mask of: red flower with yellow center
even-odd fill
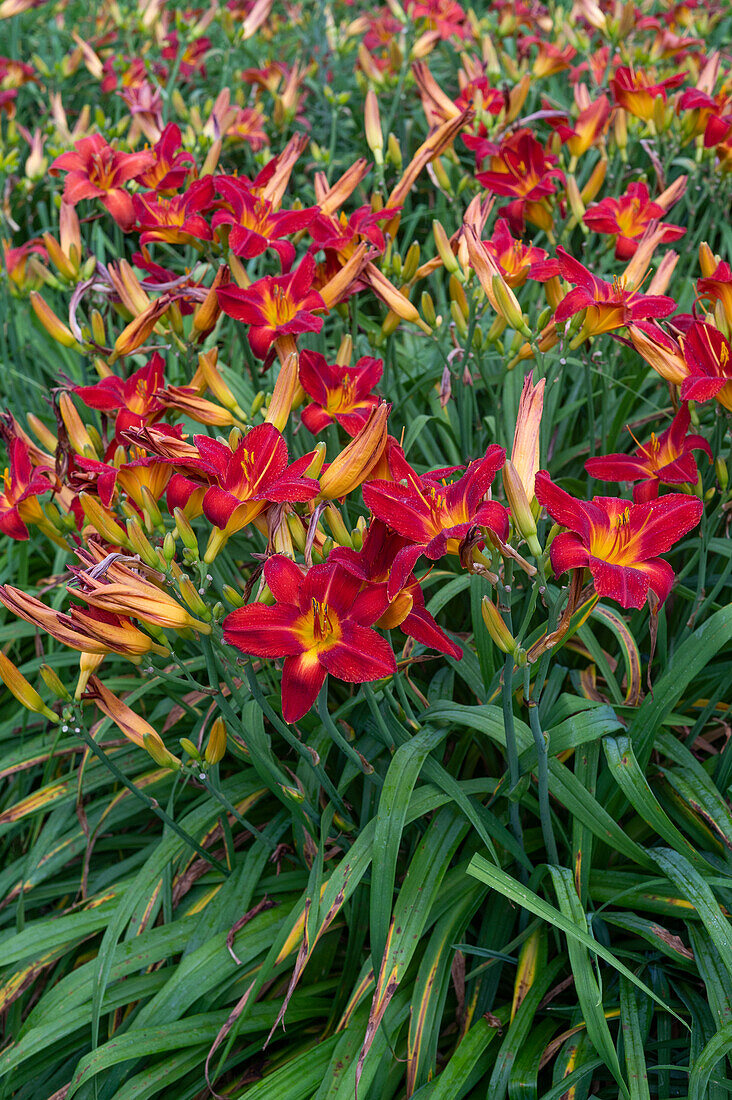
[[[74,207],[81,199],[100,198],[103,204],[122,229],[128,230],[134,222],[134,209],[131,195],[122,186],[131,180],[135,180],[155,164],[155,154],[149,150],[127,154],[112,148],[100,134],[94,134],[76,141],[74,150],[61,154],[49,168],[49,174],[55,176],[61,171],[68,172],[64,188],[64,200]]]
[[[560,169],[554,166],[558,158],[547,154],[542,146],[528,129],[517,131],[502,141],[496,153],[491,159],[491,170],[478,173],[475,178],[487,189],[498,195],[515,198],[505,209],[510,225],[518,232],[522,232],[525,219],[544,229],[551,229],[553,221],[551,212],[544,200],[556,190],[554,179],[565,179]]]
[[[385,610],[387,602],[382,586],[362,587],[361,581],[335,562],[312,567],[305,575],[295,563],[282,555],[274,555],[264,565],[264,578],[277,602],[275,606],[253,603],[231,612],[224,621],[224,639],[244,653],[266,658],[284,657],[282,684],[282,714],[286,722],[295,722],[312,707],[328,673],[349,683],[370,682],[396,673],[396,662],[389,644],[371,628]]]
[[[308,227],[319,212],[318,206],[297,210],[275,210],[272,203],[254,193],[243,179],[225,176],[216,179],[216,189],[225,202],[213,217],[212,225],[215,230],[218,226],[230,226],[228,245],[235,255],[248,259],[261,255],[270,246],[279,256],[283,272],[288,272],[295,258],[295,249],[291,242],[279,239],[287,235],[298,232]]]
[[[115,422],[115,437],[121,442],[121,432],[127,429],[152,424],[164,414],[165,406],[157,392],[164,387],[164,362],[161,355],[156,352],[145,366],[136,371],[125,380],[115,375],[109,375],[93,386],[74,386],[73,393],[81,399],[87,407],[108,413],[119,409]]]
[[[448,477],[457,470],[453,467],[419,476],[401,456],[395,454],[394,459],[398,481],[377,480],[366,483],[363,488],[364,500],[371,513],[408,541],[406,545],[396,553],[388,583],[388,594],[391,600],[403,586],[421,554],[434,561],[447,553],[458,554],[461,543],[473,528],[488,528],[502,540],[508,536],[508,513],[500,503],[487,498],[492,480],[505,461],[505,451],[497,445],[491,445],[482,459],[471,462],[457,481],[449,482]]]
[[[181,130],[175,123],[168,123],[154,147],[155,163],[151,168],[140,174],[137,181],[144,187],[157,192],[175,191],[184,185],[189,176],[195,169],[195,161],[191,154],[181,149]]]
[[[193,239],[206,241],[211,240],[213,235],[211,227],[200,212],[211,205],[214,193],[212,177],[208,176],[191,184],[185,193],[167,198],[151,192],[134,196],[133,201],[137,225],[141,231],[140,238],[141,245],[157,241],[179,244],[189,243]]]
[[[288,450],[284,438],[273,425],[265,423],[251,429],[234,450],[218,441],[202,435],[195,436],[194,441],[201,457],[197,469],[211,483],[203,499],[203,513],[221,532],[214,532],[207,561],[229,537],[252,521],[272,502],[310,501],[321,488],[316,480],[302,475],[314,457],[311,452],[288,466]],[[190,471],[194,463],[188,459],[185,470]]]
[[[315,261],[309,252],[291,274],[275,277],[264,277],[245,289],[229,286],[218,289],[217,294],[221,309],[230,316],[249,325],[248,337],[253,353],[261,359],[266,358],[273,342],[278,336],[321,331],[323,319],[314,315],[314,310],[325,310],[326,306],[320,294],[312,288],[315,275]]]
[[[371,391],[381,378],[383,367],[382,361],[372,357],[361,357],[353,367],[336,364],[330,365],[322,354],[305,349],[300,355],[299,374],[301,384],[306,393],[313,401],[302,410],[302,421],[311,432],[317,435],[329,424],[335,421],[351,436],[357,435],[366,422],[372,409],[380,400]]]
[[[705,298],[710,301],[715,302],[719,301],[722,305],[728,323],[732,324],[732,269],[726,261],[721,261],[710,276],[697,280],[697,292],[700,298]]]
[[[717,328],[706,323],[694,321],[680,339],[685,364],[688,374],[681,384],[681,399],[704,402],[714,398],[732,412],[732,361],[729,342]]]
[[[603,95],[596,100],[590,103],[582,109],[576,119],[569,123],[566,116],[555,124],[549,119],[550,124],[554,127],[573,158],[579,158],[599,139],[606,129],[609,121],[611,108],[607,96]]]
[[[633,70],[628,67],[619,67],[610,81],[610,86],[617,104],[635,116],[646,120],[653,119],[655,100],[659,95],[665,104],[667,100],[667,92],[681,85],[686,77],[686,72],[676,73],[672,76],[661,81],[655,82],[655,76],[640,69]]]
[[[697,484],[698,468],[692,452],[696,449],[704,450],[711,462],[713,457],[709,443],[704,437],[697,435],[686,435],[691,420],[688,406],[685,402],[674,418],[669,428],[658,436],[653,433],[647,444],[639,444],[633,456],[619,453],[591,458],[586,461],[585,469],[593,478],[614,482],[628,482],[641,481],[633,490],[634,503],[642,503],[655,499],[658,495],[660,485]]]
[[[671,590],[674,578],[673,568],[657,555],[666,552],[681,538],[697,525],[702,516],[703,506],[700,498],[679,494],[671,494],[646,503],[635,504],[621,498],[597,497],[587,502],[577,500],[553,483],[547,471],[537,472],[535,483],[536,497],[556,522],[569,529],[555,537],[550,548],[551,564],[556,576],[572,569],[589,568],[597,595],[614,599],[624,607],[641,608],[652,590],[662,604]]]
[[[559,266],[557,260],[549,259],[547,252],[533,245],[526,245],[512,237],[508,224],[503,218],[498,218],[491,239],[482,242],[484,248],[494,259],[509,286],[513,288],[520,287],[529,279],[543,282],[559,274]]]
[[[677,305],[672,298],[664,296],[646,295],[627,289],[623,280],[615,277],[611,284],[595,276],[560,246],[556,252],[561,275],[570,282],[578,284],[559,304],[554,315],[554,322],[561,324],[585,308],[587,313],[581,329],[570,345],[575,348],[587,337],[623,327],[642,318],[668,316]]]
[[[593,232],[615,236],[615,255],[617,259],[628,260],[635,254],[639,241],[651,221],[661,219],[666,212],[664,206],[650,200],[648,189],[643,182],[630,183],[625,194],[618,198],[608,197],[590,206],[582,219]],[[686,233],[685,228],[667,223],[661,226],[663,233],[661,241],[667,243],[677,240]]]
[[[0,498],[0,531],[16,540],[28,540],[29,534],[26,523],[30,522],[34,523],[44,519],[37,497],[53,488],[52,484],[45,474],[32,466],[27,445],[20,437],[15,437],[8,445],[10,465],[4,470]]]
[[[381,629],[392,629],[398,627],[403,633],[424,645],[458,659],[462,658],[462,651],[438,625],[426,608],[421,586],[414,574],[410,573],[401,589],[391,600],[388,606],[376,623]],[[336,547],[329,556],[329,563],[337,562],[362,581],[364,586],[382,586],[385,593],[394,558],[406,543],[405,539],[391,530],[379,520],[373,519],[367,530],[362,549],[358,552],[348,547]]]
[[[713,97],[697,88],[688,88],[681,94],[677,106],[677,113],[684,111],[695,111],[693,132],[695,135],[704,134],[704,147],[711,148],[726,140],[732,132],[732,97],[724,91]]]

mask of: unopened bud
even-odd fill
[[[518,472],[510,459],[506,459],[502,472],[504,487],[514,524],[521,537],[525,539],[535,557],[540,557],[542,552],[537,539],[537,529],[525,488]]]
[[[484,623],[494,643],[503,653],[515,655],[518,648],[516,640],[507,627],[498,609],[488,596],[484,596],[481,605],[481,610]]]
[[[224,584],[222,587],[222,593],[229,604],[236,608],[244,606],[245,602],[240,593],[230,585]]]
[[[338,366],[349,366],[352,358],[353,350],[353,339],[351,335],[346,332],[342,338],[339,346],[335,361]]]
[[[314,449],[313,457],[310,463],[303,472],[302,476],[317,479],[322,469],[326,455],[326,443],[320,440],[316,445]]]
[[[31,291],[30,296],[31,305],[39,322],[54,340],[64,347],[78,349],[79,345],[71,330],[64,324],[60,320],[37,291]]]
[[[48,707],[35,689],[16,667],[4,654],[0,651],[0,677],[10,692],[24,707],[32,712],[41,714],[49,720],[55,722],[59,721],[58,716]]]
[[[421,251],[419,243],[414,240],[407,251],[404,261],[402,271],[402,279],[407,283],[412,280],[418,269]]]
[[[43,664],[40,668],[41,677],[48,688],[59,699],[65,701],[71,701],[72,697],[56,672],[47,664]]]
[[[421,296],[421,311],[426,321],[431,327],[435,327],[437,323],[437,316],[433,300],[429,292],[424,291]]]
[[[377,98],[373,89],[369,89],[366,96],[364,117],[366,141],[373,154],[377,165],[383,164],[383,137]]]
[[[198,761],[202,760],[201,755],[196,745],[187,737],[183,737],[179,739],[179,743],[183,749],[191,759]]]
[[[211,765],[217,764],[223,757],[225,753],[227,744],[227,731],[226,726],[222,718],[219,715],[212,724],[204,756],[207,763]]]
[[[718,263],[717,258],[706,241],[700,243],[699,248],[699,263],[703,278],[709,278],[713,275]]]
[[[163,556],[166,562],[170,563],[175,556],[176,548],[176,543],[172,532],[167,531],[163,543]]]
[[[179,507],[175,507],[173,514],[176,524],[176,531],[184,547],[198,554],[199,548],[197,538],[185,513]]]
[[[494,296],[500,313],[511,327],[528,339],[532,338],[532,333],[525,321],[517,299],[511,289],[500,274],[494,274],[491,281]]]
[[[387,160],[398,169],[402,166],[403,160],[399,142],[393,132],[390,132],[387,141]]]
[[[718,482],[720,487],[723,492],[726,491],[729,481],[727,464],[724,458],[720,456],[715,461],[715,470]]]
[[[142,561],[149,566],[156,569],[159,568],[160,563],[157,552],[150,542],[136,518],[127,519],[126,525],[129,542],[134,551],[139,555]]]
[[[147,732],[143,734],[143,743],[146,750],[156,764],[160,767],[164,767],[174,770],[178,770],[181,764],[180,760],[167,750],[159,737],[153,736],[153,734]]]
[[[432,224],[434,238],[438,254],[446,270],[452,275],[461,275],[460,266],[456,257],[453,252],[445,230],[440,221],[434,220]]]

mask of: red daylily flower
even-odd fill
[[[342,212],[339,216],[332,216],[319,213],[310,226],[310,234],[316,246],[327,251],[332,250],[340,254],[349,256],[360,241],[366,241],[381,253],[386,249],[386,239],[379,223],[389,221],[402,210],[399,206],[373,211],[368,204],[358,208],[349,216]]]
[[[424,645],[458,659],[462,658],[462,651],[438,625],[426,608],[421,586],[414,574],[410,573],[401,589],[392,599],[375,625],[383,629],[399,628],[403,633]],[[385,593],[393,561],[397,554],[406,544],[406,540],[375,518],[367,530],[361,551],[356,551],[348,547],[336,547],[331,553],[327,561],[338,563],[362,581],[365,586],[383,586]]]
[[[279,256],[283,273],[289,271],[295,258],[295,249],[291,242],[279,239],[308,227],[318,213],[319,207],[312,207],[299,210],[275,210],[272,203],[252,192],[245,181],[231,177],[222,177],[216,181],[216,189],[226,203],[213,217],[212,224],[214,229],[221,225],[231,226],[227,243],[235,255],[248,259],[258,256],[269,247],[273,248]]]
[[[701,403],[715,398],[726,408],[732,411],[732,356],[729,342],[717,328],[704,322],[694,321],[679,339],[688,375],[681,383],[681,396],[684,401],[693,400]]]
[[[44,519],[37,497],[53,488],[51,481],[41,470],[33,467],[27,445],[21,437],[14,437],[8,445],[9,459],[10,466],[3,473],[2,491],[0,493],[0,531],[16,540],[28,540],[29,534],[26,523]]]
[[[732,132],[732,98],[723,92],[714,97],[697,88],[688,88],[681,94],[677,106],[677,113],[688,110],[695,112],[693,135],[704,134],[704,147],[709,148],[714,147],[729,137]]]
[[[184,194],[165,197],[153,192],[135,195],[133,201],[137,225],[141,231],[140,238],[141,245],[157,241],[188,244],[193,239],[207,241],[212,239],[212,229],[201,213],[209,208],[213,199],[214,187],[212,178],[208,176],[193,183]]]
[[[554,179],[565,179],[560,169],[555,167],[557,157],[547,154],[542,146],[527,128],[515,132],[503,140],[497,152],[491,159],[491,167],[488,171],[477,173],[476,178],[483,186],[497,195],[511,197],[515,200],[506,207],[505,212],[512,227],[518,232],[523,231],[524,221],[528,220],[544,229],[551,229],[553,221],[551,212],[543,201],[556,190]]]
[[[622,279],[614,278],[612,284],[595,276],[560,246],[556,251],[561,275],[570,282],[578,284],[559,304],[554,315],[554,321],[558,324],[566,321],[580,311],[586,308],[587,314],[580,331],[572,342],[572,346],[577,346],[588,336],[602,333],[625,326],[641,318],[668,316],[677,306],[672,298],[664,296],[645,295],[633,290],[627,290]]]
[[[547,252],[533,245],[526,245],[512,237],[508,224],[505,219],[499,218],[495,225],[491,238],[482,242],[484,248],[494,259],[509,286],[513,288],[520,287],[529,279],[543,282],[559,274],[559,266],[556,260],[548,258]]]
[[[653,117],[655,98],[660,96],[665,104],[667,100],[667,92],[681,85],[686,77],[686,72],[681,72],[655,83],[655,77],[639,69],[633,70],[628,67],[618,67],[610,81],[610,86],[617,104],[635,116],[647,120]]]
[[[178,77],[183,81],[189,81],[197,71],[203,80],[206,76],[206,70],[203,59],[211,47],[211,40],[207,37],[203,36],[190,40],[181,54],[178,32],[173,31],[166,36],[165,45],[161,52],[161,56],[165,61],[175,62],[180,57],[178,68]]]
[[[572,157],[579,158],[596,142],[606,129],[609,121],[610,113],[610,103],[607,96],[603,95],[583,108],[576,119],[570,123],[566,116],[556,121],[548,120],[559,135],[563,144],[567,146]]]
[[[711,276],[697,279],[697,292],[699,296],[714,302],[720,301],[729,322],[732,317],[732,269],[726,261],[721,261],[717,266]]]
[[[225,313],[249,325],[248,339],[253,352],[258,358],[265,359],[273,342],[278,336],[321,331],[323,319],[314,315],[313,310],[324,310],[326,306],[320,294],[312,288],[316,267],[313,257],[307,253],[297,268],[287,275],[259,279],[246,289],[228,286],[219,289],[217,293],[220,306]]]
[[[420,477],[396,451],[392,458],[397,470],[399,481],[374,480],[363,485],[364,503],[374,515],[409,542],[395,556],[388,584],[388,595],[391,600],[403,586],[421,554],[434,561],[447,553],[457,554],[462,540],[474,527],[491,529],[503,542],[508,534],[508,513],[501,503],[486,498],[495,474],[505,463],[505,451],[497,445],[490,445],[482,459],[471,462],[457,480],[450,482],[448,478],[457,468],[432,471]]]
[[[103,204],[123,230],[129,229],[134,221],[134,210],[132,197],[122,186],[131,180],[135,179],[155,164],[155,154],[149,150],[127,154],[111,148],[100,134],[93,134],[76,142],[74,149],[57,157],[49,169],[49,175],[58,175],[60,171],[68,172],[64,188],[64,200],[74,207],[81,199],[100,198]]]
[[[307,349],[300,353],[299,368],[300,383],[312,402],[304,408],[301,415],[303,423],[315,435],[319,434],[327,425],[335,421],[351,436],[356,436],[366,422],[370,412],[380,399],[370,392],[382,377],[383,361],[372,357],[361,357],[353,368],[337,364],[329,365],[322,354]]]
[[[550,550],[552,568],[557,576],[571,569],[589,568],[597,595],[613,599],[624,607],[642,608],[651,589],[661,605],[667,597],[674,581],[673,568],[658,555],[666,552],[681,538],[697,525],[704,510],[700,498],[679,494],[671,494],[646,503],[636,504],[620,498],[596,497],[587,502],[577,500],[553,483],[548,472],[541,469],[535,477],[535,496],[556,522],[569,529],[554,538]]]
[[[195,171],[195,161],[191,154],[181,149],[181,130],[175,123],[169,123],[163,130],[159,139],[152,149],[155,156],[155,162],[153,166],[139,175],[138,182],[144,187],[152,191],[162,192],[175,191],[184,186],[191,172]]]
[[[111,374],[92,386],[75,386],[73,391],[88,407],[105,412],[118,411],[115,423],[115,436],[119,441],[121,432],[127,429],[152,424],[164,414],[165,406],[158,396],[158,391],[164,387],[164,362],[161,355],[156,352],[145,366],[137,370],[125,380]]]
[[[207,436],[197,435],[193,439],[201,457],[199,468],[213,483],[204,496],[203,509],[209,521],[230,535],[250,522],[272,502],[305,501],[312,499],[319,490],[318,481],[301,475],[313,459],[310,453],[288,466],[288,451],[286,443],[280,432],[272,425],[265,423],[253,427],[243,438],[235,450],[224,444]]]
[[[585,463],[585,469],[591,476],[600,480],[615,482],[641,482],[632,490],[635,504],[649,502],[657,497],[660,485],[697,484],[698,470],[693,453],[695,449],[703,450],[712,462],[713,456],[709,443],[704,437],[697,435],[687,435],[690,419],[688,404],[684,403],[674,418],[669,428],[657,437],[654,432],[647,444],[639,444],[633,455],[618,453],[590,458]]]
[[[292,560],[275,554],[264,565],[264,578],[277,602],[274,607],[255,602],[233,611],[224,619],[224,638],[231,645],[248,654],[268,658],[285,657],[282,684],[282,714],[286,722],[296,722],[312,707],[328,673],[348,683],[370,682],[396,673],[396,662],[389,644],[371,628],[383,613],[387,598],[381,586],[363,588],[360,580],[338,564],[329,562],[312,567],[305,575]]]
[[[408,6],[408,10],[413,19],[425,19],[427,28],[437,32],[442,40],[447,40],[452,37],[463,39],[468,36],[467,17],[466,12],[456,0],[411,0]]]
[[[639,241],[651,221],[663,218],[666,211],[662,205],[650,200],[647,186],[642,181],[629,184],[625,194],[618,198],[608,197],[590,206],[583,217],[584,223],[595,232],[615,236],[615,258],[628,261],[636,252]],[[669,224],[662,224],[663,235],[660,239],[667,244],[678,239],[686,233],[685,227]]]

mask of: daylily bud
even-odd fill
[[[163,527],[163,521],[161,512],[155,499],[147,486],[142,485],[140,492],[141,493],[143,514],[152,527]]]
[[[201,755],[196,745],[187,737],[179,737],[179,743],[183,749],[191,759],[200,762],[202,759]]]
[[[177,579],[178,588],[182,598],[191,611],[196,615],[205,621],[210,619],[211,613],[209,608],[189,578],[184,575],[180,575]]]
[[[383,402],[373,408],[368,419],[361,430],[328,467],[320,478],[321,491],[317,499],[322,501],[340,498],[346,495],[365,481],[371,470],[378,461],[385,447],[387,434],[387,421],[391,406]]]
[[[113,516],[105,511],[96,498],[85,492],[80,492],[78,498],[87,521],[91,524],[102,538],[111,544],[129,547],[129,542],[126,532]]]
[[[664,96],[659,93],[654,99],[653,108],[653,122],[657,133],[663,132],[666,127],[666,106]]]
[[[450,301],[450,312],[457,329],[461,337],[467,337],[468,329],[468,322],[466,316],[462,312],[459,305],[455,300]]]
[[[580,225],[587,231],[587,228],[582,220],[586,210],[580,194],[576,179],[573,175],[568,175],[566,182],[566,191],[569,204],[571,210]]]
[[[541,556],[542,551],[537,539],[537,529],[531,510],[530,503],[520,476],[511,461],[507,458],[502,473],[504,487],[514,525],[521,536],[526,540],[532,553],[536,558]]]
[[[171,531],[167,531],[163,543],[162,554],[166,563],[170,564],[175,556],[176,546],[175,539]]]
[[[593,169],[586,183],[580,193],[582,202],[586,205],[594,199],[600,190],[604,182],[607,169],[607,158],[602,158],[597,163]]]
[[[329,527],[336,542],[341,546],[350,547],[352,544],[350,534],[344,522],[340,511],[332,504],[328,504],[324,511],[324,515]]]
[[[421,296],[421,311],[429,325],[434,328],[437,324],[437,316],[433,300],[429,292],[424,291]]]
[[[264,404],[266,399],[266,395],[264,391],[260,390],[255,396],[250,407],[250,417],[252,418],[257,414]]]
[[[57,673],[47,663],[40,666],[40,672],[45,684],[54,694],[59,699],[66,702],[71,701],[72,697],[68,690],[61,680]]]
[[[400,145],[398,140],[392,131],[387,138],[387,160],[394,165],[397,170],[401,168],[403,161]]]
[[[433,220],[432,227],[437,251],[445,269],[452,275],[462,275],[458,261],[451,248],[445,229],[439,221]]]
[[[366,95],[364,116],[365,134],[367,143],[374,156],[375,163],[379,165],[383,164],[383,137],[377,99],[373,89],[369,89]]]
[[[544,399],[545,379],[542,379],[534,386],[531,371],[525,379],[519,404],[510,463],[513,471],[517,474],[523,487],[525,496],[529,504],[533,503],[535,477],[540,465],[540,430]]]
[[[370,283],[374,291],[397,317],[416,324],[429,335],[432,331],[421,318],[416,308],[404,294],[400,293],[378,268],[369,262],[365,269]]]
[[[59,720],[58,715],[51,711],[38,693],[16,667],[4,654],[0,651],[0,678],[11,693],[24,707],[33,712],[41,714],[49,720],[57,723]]]
[[[207,154],[201,169],[200,176],[203,177],[209,175],[213,175],[218,164],[222,148],[222,141],[220,138],[214,141]]]
[[[282,432],[287,424],[293,404],[293,400],[299,384],[298,364],[299,360],[293,336],[286,336],[275,339],[275,347],[280,357],[281,365],[272,396],[268,405],[265,422],[272,424],[278,431]],[[283,354],[286,346],[287,354]]]
[[[70,442],[76,452],[86,457],[96,459],[97,455],[92,441],[86,427],[83,423],[75,406],[68,393],[61,393],[58,400],[59,413],[64,424]]]
[[[720,456],[715,461],[715,472],[722,492],[726,491],[729,481],[727,465],[725,459]]]
[[[707,242],[700,242],[699,249],[699,262],[703,278],[710,278],[716,269],[718,261]]]
[[[405,283],[409,283],[414,277],[418,269],[420,256],[421,252],[419,243],[414,240],[407,251],[404,261],[402,272],[402,278]]]
[[[314,457],[308,466],[303,472],[302,476],[317,479],[322,469],[326,454],[326,445],[323,441],[319,441],[314,448]]]
[[[498,311],[505,319],[509,325],[528,339],[533,335],[524,318],[517,299],[503,277],[499,273],[492,276],[492,284],[493,294],[498,306]]]
[[[41,445],[53,455],[58,444],[57,438],[49,428],[33,413],[28,413],[27,418],[28,425],[33,433],[39,441]]]
[[[616,108],[614,116],[614,131],[615,141],[621,152],[621,159],[626,160],[627,156],[626,151],[628,142],[627,125],[627,118],[625,110],[621,108]]]
[[[143,746],[156,764],[160,767],[165,767],[171,770],[179,770],[181,765],[181,761],[167,750],[157,734],[145,733],[142,738]]]
[[[53,339],[64,347],[71,348],[79,348],[78,342],[68,327],[64,324],[60,320],[37,291],[31,291],[30,296],[30,302],[37,319]]]
[[[481,603],[482,616],[486,627],[492,639],[502,653],[515,655],[518,647],[515,639],[509,630],[496,606],[488,596],[484,596]]]
[[[350,364],[353,352],[353,340],[351,334],[344,334],[341,340],[336,357],[335,363],[339,366],[347,366]]]
[[[240,593],[230,585],[224,584],[222,587],[223,594],[228,603],[234,607],[241,607],[245,605],[245,602]]]
[[[212,724],[205,752],[205,759],[208,764],[213,765],[218,763],[223,757],[225,753],[227,744],[227,730],[223,719],[219,715]]]
[[[145,534],[137,519],[133,518],[127,520],[126,526],[129,542],[135,553],[139,554],[142,561],[149,566],[156,569],[160,568],[160,560],[157,552],[152,545]]]
[[[199,549],[197,539],[188,519],[183,511],[179,507],[175,507],[173,515],[176,522],[176,530],[184,546],[197,554]]]

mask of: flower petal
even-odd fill
[[[225,641],[245,653],[257,656],[270,658],[302,654],[303,644],[294,628],[300,614],[298,609],[289,605],[269,606],[256,602],[233,611],[226,617],[223,624]]]
[[[325,680],[326,670],[313,650],[297,656],[288,656],[284,663],[281,687],[282,695],[282,709],[283,719],[289,723],[299,720],[311,709]]]

